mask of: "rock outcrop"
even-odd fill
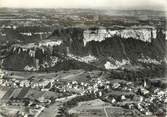
[[[94,40],[95,41],[101,42],[102,41],[106,39],[107,38],[111,38],[115,36],[119,36],[118,37],[126,39],[131,38],[140,40],[146,42],[151,42],[152,39],[156,39],[156,30],[151,28],[135,29],[131,28],[133,29],[123,29],[115,30],[103,28],[99,28],[101,29],[95,29],[91,30],[91,29],[86,30],[83,32],[84,38],[84,45],[85,45],[89,42]]]
[[[82,68],[89,68],[87,67],[80,66],[82,65],[89,66],[99,67],[104,68],[108,67],[109,69],[118,68],[122,65],[122,61],[125,60],[130,64],[135,64],[141,62],[145,62],[149,63],[148,60],[154,60],[152,63],[154,64],[155,60],[158,65],[164,59],[166,46],[165,35],[161,29],[153,29],[147,28],[149,29],[143,28],[137,29],[119,29],[117,30],[101,28],[92,28],[88,29],[78,28],[65,28],[61,29],[57,29],[49,36],[47,40],[40,41],[35,43],[31,43],[20,45],[14,45],[8,49],[10,54],[3,60],[2,66],[6,69],[10,69],[14,68],[19,70],[32,69],[35,71],[44,68],[53,68],[60,69],[56,66],[60,65],[63,70],[62,64],[66,63],[67,67],[71,69],[75,68],[79,68],[78,66]],[[116,61],[119,61],[119,64],[116,63]],[[113,58],[112,60],[108,58]],[[76,64],[80,64],[80,65],[76,65]]]

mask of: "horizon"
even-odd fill
[[[30,1],[24,0],[0,0],[0,8],[11,8],[29,9],[33,8],[46,9],[102,9],[121,10],[158,10],[162,11],[167,10],[167,1],[165,0],[158,0],[160,1],[154,0],[142,0],[138,1],[130,0],[93,0],[60,0],[62,1],[54,0],[41,0],[43,1],[37,0],[28,0]]]
[[[167,9],[162,9],[164,10],[160,9],[119,9],[105,8],[99,8],[101,9],[97,8],[30,8],[16,7],[0,7],[0,9],[5,10],[5,9],[8,10],[13,10],[11,9],[16,10],[34,10],[32,9],[37,10],[78,10],[76,9],[81,10],[92,10],[96,11],[94,10],[105,11],[128,11],[126,12],[131,11],[150,11],[151,13],[151,11],[155,12],[153,11],[157,12],[155,11],[160,12],[164,12],[166,15],[164,16],[167,16],[167,10]]]

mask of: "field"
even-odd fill
[[[0,100],[1,100],[3,96],[4,96],[7,91],[8,88],[0,87]]]
[[[9,74],[6,77],[8,78],[21,80],[36,79],[54,79],[58,80],[56,79],[67,81],[75,81],[73,80],[80,81],[85,81],[85,82],[90,79],[87,76],[87,72],[86,72],[83,70],[68,70],[70,71],[66,71],[52,72],[47,73],[45,72],[33,72],[17,71],[5,71]]]
[[[79,104],[75,107],[69,110],[69,113],[72,115],[78,115],[78,117],[118,117],[119,114],[119,117],[124,117],[122,116],[126,115],[130,117],[132,117],[133,114],[132,111],[124,109],[120,107],[114,107],[105,102],[103,102],[103,101],[99,99],[95,99],[95,100],[88,101],[77,103]]]

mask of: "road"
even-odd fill
[[[106,107],[104,107],[104,111],[106,115],[106,117],[109,117],[107,111],[106,112]]]

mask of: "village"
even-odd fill
[[[106,80],[101,76],[95,75],[96,72],[89,73],[90,80],[88,82],[84,81],[80,81],[76,80],[66,81],[62,78],[54,77],[49,79],[47,78],[39,79],[35,78],[27,79],[11,78],[13,75],[5,73],[2,72],[0,82],[1,94],[0,99],[1,97],[1,104],[0,108],[3,108],[4,105],[7,105],[12,110],[8,110],[9,114],[16,114],[20,116],[26,117],[33,116],[38,117],[44,110],[48,108],[53,104],[61,103],[59,108],[63,108],[64,112],[67,108],[62,105],[68,101],[69,101],[79,97],[89,96],[91,97],[89,100],[97,99],[104,100],[109,103],[113,106],[120,107],[128,109],[136,109],[142,115],[148,115],[150,116],[155,114],[159,115],[164,114],[165,110],[165,105],[167,102],[167,90],[163,90],[159,87],[152,87],[150,90],[150,86],[148,82],[143,82],[143,84],[135,86],[136,84],[133,82],[118,79],[114,79],[110,81]],[[29,113],[26,112],[25,105],[29,111]],[[72,73],[73,77],[78,77],[73,74]],[[2,109],[1,113],[6,110]],[[163,103],[163,106],[160,104]]]

